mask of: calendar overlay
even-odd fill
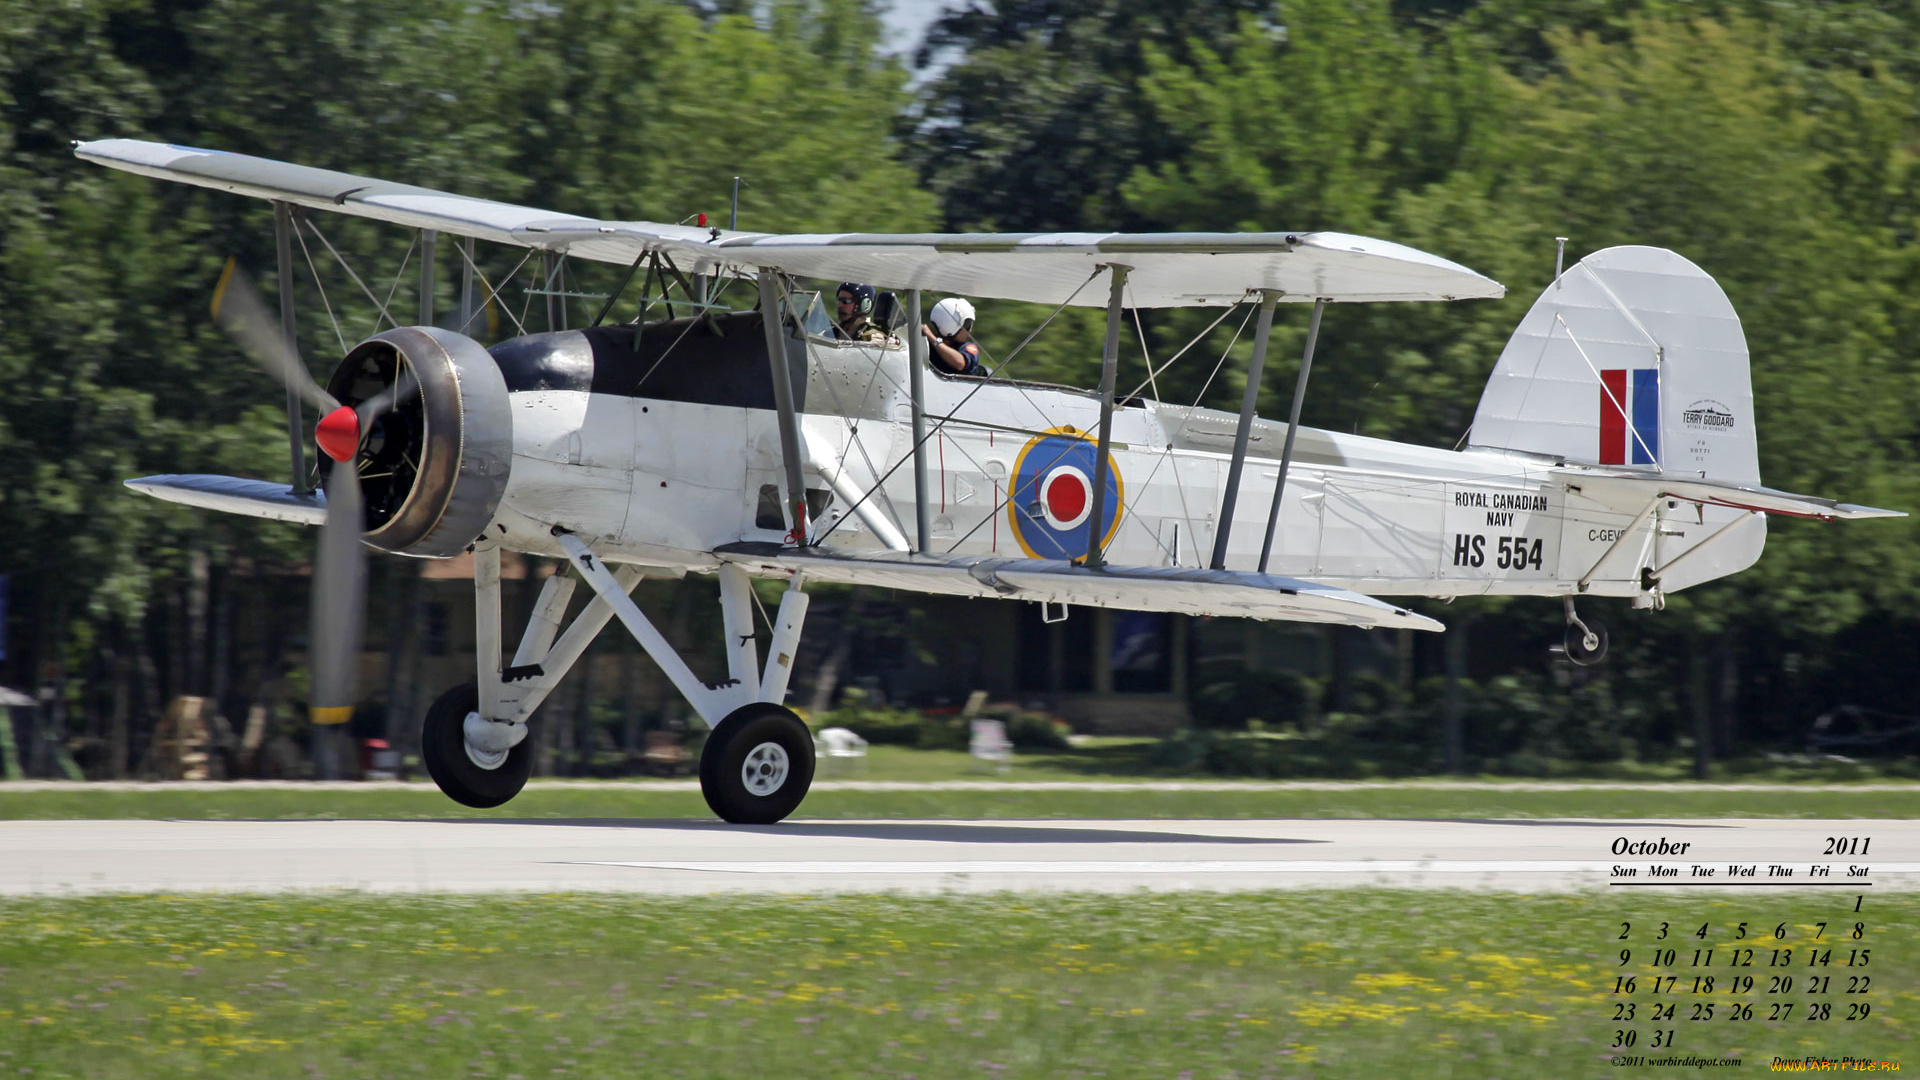
[[[1636,901],[1615,926],[1608,945],[1612,969],[1603,980],[1610,1063],[1615,1066],[1675,1067],[1758,1066],[1775,1071],[1897,1072],[1899,1055],[1873,1055],[1874,1017],[1886,1022],[1888,1003],[1875,997],[1874,978],[1895,963],[1909,963],[1910,942],[1875,938],[1874,889],[1912,890],[1920,863],[1875,861],[1875,853],[1911,855],[1915,829],[1911,823],[1851,822],[1852,830],[1804,839],[1768,859],[1716,857],[1713,833],[1699,829],[1622,833],[1609,842],[1608,890],[1661,890],[1658,902]],[[1799,1033],[1795,1052],[1752,1059],[1723,1048],[1750,1045],[1752,1026]],[[1848,1048],[1832,1055],[1805,1049],[1810,1042]],[[1718,893],[1715,904],[1687,903],[1688,893],[1698,897]]]

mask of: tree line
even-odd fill
[[[1503,302],[1330,309],[1303,421],[1315,426],[1441,446],[1460,439],[1502,343],[1554,270],[1554,236],[1570,236],[1569,258],[1621,242],[1670,246],[1714,274],[1734,301],[1751,346],[1765,483],[1899,510],[1920,508],[1914,171],[1920,15],[1853,0],[1013,0],[949,8],[911,58],[884,50],[878,6],[858,0],[501,2],[428,0],[399,9],[362,0],[0,0],[0,453],[0,571],[9,579],[4,685],[52,692],[50,720],[100,742],[99,771],[119,774],[166,699],[193,692],[236,703],[299,690],[283,661],[305,626],[305,595],[274,572],[303,562],[310,538],[298,529],[172,508],[125,492],[121,479],[162,471],[278,476],[286,461],[279,395],[209,324],[204,304],[227,254],[270,271],[272,226],[264,204],[108,172],[73,159],[68,140],[134,136],[245,152],[577,213],[667,221],[726,210],[738,176],[742,226],[776,231],[1332,229],[1382,237],[1457,259],[1509,286]],[[1920,535],[1910,519],[1839,526],[1775,520],[1761,564],[1734,579],[1688,591],[1646,617],[1593,605],[1618,629],[1609,666],[1558,689],[1537,645],[1558,637],[1557,604],[1465,600],[1439,613],[1469,634],[1451,669],[1485,688],[1515,678],[1548,697],[1599,679],[1625,742],[1651,754],[1709,736],[1721,751],[1791,745],[1814,715],[1842,703],[1912,714],[1901,672],[1915,654]],[[1020,355],[1014,374],[1088,385],[1098,372],[1099,315],[1072,310]],[[1235,408],[1248,347],[1244,337],[1219,366],[1201,350],[1156,379],[1162,399]],[[1210,313],[1139,312],[1143,346],[1122,359],[1128,387],[1206,325]],[[1282,415],[1306,321],[1295,314],[1277,326],[1261,414]],[[366,222],[325,222],[342,249],[398,263],[411,238]],[[1046,314],[1022,304],[982,303],[982,336],[1003,353]],[[303,295],[302,343],[310,358],[340,351],[312,296]],[[328,297],[345,326],[375,326],[370,302]],[[1422,644],[1412,678],[1444,670],[1443,646]]]

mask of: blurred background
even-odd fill
[[[309,531],[176,507],[129,493],[120,481],[157,472],[214,472],[282,479],[287,463],[281,393],[211,325],[206,302],[229,254],[275,289],[269,205],[109,172],[73,159],[69,140],[128,136],[220,148],[603,218],[727,221],[738,176],[739,227],[766,231],[1341,230],[1392,239],[1459,261],[1508,285],[1505,301],[1328,309],[1305,424],[1449,448],[1462,438],[1499,349],[1553,271],[1557,235],[1572,259],[1616,243],[1670,246],[1718,278],[1743,319],[1751,349],[1764,483],[1876,506],[1920,511],[1920,293],[1916,285],[1920,4],[1830,0],[1018,0],[970,6],[789,0],[754,3],[282,0],[0,0],[0,708],[0,765],[6,777],[310,776],[304,714]],[[1920,732],[1913,673],[1920,664],[1920,535],[1912,518],[1841,526],[1775,518],[1755,569],[1675,596],[1661,613],[1585,601],[1613,630],[1605,664],[1575,669],[1554,651],[1564,620],[1553,600],[1489,599],[1414,605],[1450,625],[1444,637],[1084,611],[1050,626],[1029,606],[819,589],[792,703],[882,740],[944,745],[966,700],[987,700],[1033,742],[1065,732],[1139,736],[1141,769],[1269,775],[1692,775],[1847,760],[1909,775]],[[403,769],[427,703],[473,671],[470,565],[374,559],[361,708],[352,726],[369,770]],[[696,723],[630,639],[607,632],[541,712],[542,773],[604,776],[673,768]],[[722,665],[712,581],[648,581],[636,596],[701,671]],[[301,348],[317,372],[376,326],[377,309],[351,288],[323,294],[301,275]],[[1101,312],[1073,310],[1020,355],[1018,376],[1091,386],[1098,378]],[[1198,351],[1157,380],[1163,400],[1237,408],[1246,343],[1219,365]],[[1213,318],[1204,312],[1144,311],[1119,381],[1131,387]],[[407,232],[338,218],[321,223],[344,254],[393,273],[412,253]],[[1278,323],[1260,412],[1283,416],[1306,325],[1300,311]],[[990,356],[1006,354],[1047,312],[983,302],[978,329]],[[523,615],[548,564],[508,558],[507,620]],[[582,267],[568,287],[590,294],[621,268]],[[443,244],[440,310],[453,309],[456,257]],[[481,249],[494,281],[518,256]],[[492,306],[520,310],[532,300],[516,287]]]

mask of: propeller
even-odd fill
[[[230,259],[213,296],[212,313],[216,321],[256,363],[324,413],[315,430],[316,444],[335,462],[326,485],[328,513],[317,544],[312,595],[310,715],[316,724],[339,724],[348,720],[358,699],[355,675],[363,638],[367,552],[360,539],[364,524],[364,502],[356,458],[362,441],[373,422],[419,388],[416,378],[403,366],[395,384],[356,408],[343,405],[315,381],[244,272]]]

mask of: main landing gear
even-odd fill
[[[768,824],[782,820],[796,808],[809,789],[815,767],[813,742],[807,727],[793,711],[774,703],[760,702],[741,707],[726,717],[709,737],[700,757],[701,792],[711,809],[724,820],[735,823]]]
[[[702,793],[715,814],[732,823],[771,824],[791,814],[807,795],[814,773],[813,738],[797,714],[778,703],[784,698],[808,603],[797,573],[781,599],[765,671],[760,671],[748,574],[735,564],[723,564],[718,573],[730,679],[712,683],[700,681],[629,596],[644,572],[628,565],[612,571],[578,538],[556,528],[555,535],[579,577],[548,576],[511,663],[502,666],[499,547],[484,543],[475,548],[477,682],[448,690],[430,707],[422,729],[422,756],[431,777],[450,798],[477,809],[498,806],[519,794],[531,771],[533,748],[527,742],[530,717],[608,621],[616,616],[712,730],[700,759]],[[559,629],[573,591],[583,579],[596,595],[562,633]]]
[[[1567,622],[1565,637],[1565,653],[1569,661],[1580,666],[1588,666],[1598,663],[1605,656],[1608,646],[1608,634],[1605,625],[1596,619],[1581,620],[1575,609],[1573,598],[1567,595],[1564,599]]]

